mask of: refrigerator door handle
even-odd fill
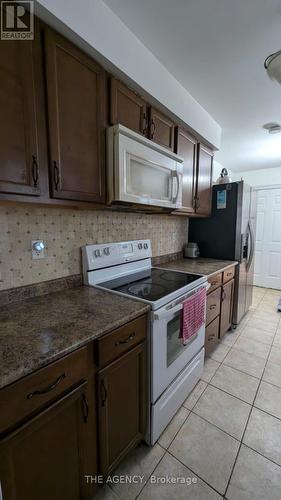
[[[248,225],[249,229],[250,241],[250,253],[246,266],[247,272],[250,268],[253,260],[254,255],[255,247],[254,233],[251,221],[249,221]]]

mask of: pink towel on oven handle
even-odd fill
[[[201,327],[205,322],[206,306],[206,296],[207,294],[206,287],[203,287],[183,302],[183,307],[181,315],[181,324],[180,337],[182,340],[184,345],[190,341],[192,337],[196,336],[198,332]]]

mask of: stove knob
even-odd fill
[[[96,258],[101,256],[99,248],[98,250],[97,248],[94,252],[94,254]]]
[[[105,255],[109,256],[110,254],[110,249],[111,248],[107,247],[106,248],[105,247],[103,251]]]
[[[148,249],[148,244],[146,243],[144,243],[144,249]]]
[[[138,243],[138,249],[141,250],[142,248],[142,243]]]

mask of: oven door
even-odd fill
[[[193,337],[187,345],[183,345],[180,335],[181,323],[181,313],[184,301],[199,290],[197,289],[177,300],[152,313],[152,350],[151,354],[152,368],[152,388],[151,392],[153,404],[166,389],[199,351],[203,348],[205,339],[205,324],[200,328],[196,336]]]

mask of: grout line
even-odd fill
[[[239,401],[249,405],[250,407],[253,404],[248,401],[246,401],[235,395],[227,391],[227,390],[217,386],[210,382],[209,385],[214,388],[221,391],[226,394],[230,396],[231,396]],[[255,378],[250,375],[248,375],[256,380],[259,380]],[[239,372],[242,373],[244,372]],[[237,369],[236,371],[238,371]]]
[[[242,436],[239,448],[233,465],[232,470],[229,477],[224,496],[226,496],[228,488],[232,478],[233,474],[240,452],[243,442],[252,413],[257,396],[262,380],[262,378],[264,374],[265,368],[268,361],[275,336],[272,341],[271,345],[265,364],[262,374],[262,375],[259,381],[258,387],[257,387],[253,402],[251,406],[251,407]],[[277,325],[276,330],[277,332],[278,327]],[[275,334],[276,336],[276,331]],[[268,457],[263,457],[266,458]]]
[[[210,425],[211,425],[219,430],[228,436],[235,440],[239,443],[242,441],[236,437],[235,437],[228,432],[221,428],[217,425],[212,422],[211,422],[204,417],[200,415],[192,410],[191,413],[192,413],[206,422]]]
[[[223,493],[222,493],[209,483],[204,479],[190,467],[186,465],[183,461],[176,456],[169,450],[167,450],[168,455],[169,454],[179,462],[186,468],[192,472],[192,474],[198,478],[205,484],[221,496],[223,496]]]

